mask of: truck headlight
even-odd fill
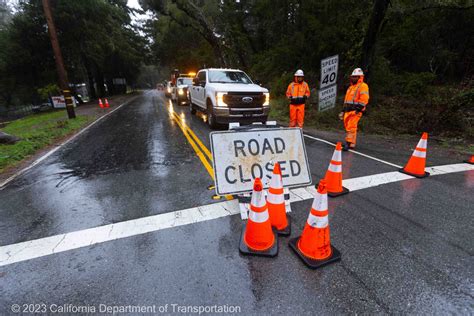
[[[263,102],[263,106],[269,106],[270,104],[270,93],[264,93],[265,99],[264,104]]]
[[[183,88],[179,88],[178,90],[178,94],[181,95],[185,94],[184,93],[184,89]]]
[[[222,92],[217,92],[216,95],[216,106],[219,107],[227,107],[227,105],[224,101],[223,98],[226,93]]]
[[[167,90],[168,93],[171,93],[171,88],[168,87]]]

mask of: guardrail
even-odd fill
[[[7,108],[0,108],[0,120],[8,120],[17,119],[31,114],[34,113],[34,109],[33,105],[25,105],[23,106],[16,106],[11,108],[5,109]]]

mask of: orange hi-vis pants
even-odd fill
[[[356,111],[350,111],[344,113],[344,120],[343,118],[344,125],[346,132],[346,139],[345,137],[346,142],[350,143],[351,147],[355,147],[356,143],[357,135],[358,122],[362,116],[362,112],[356,113]]]
[[[294,127],[299,126],[297,127],[303,128],[304,120],[304,116],[305,106],[304,104],[298,105],[294,105],[290,104],[290,122],[289,127]]]

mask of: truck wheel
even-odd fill
[[[212,104],[208,99],[207,104],[207,122],[211,129],[217,129],[218,127],[215,116],[213,112],[213,108]]]
[[[196,110],[194,106],[190,97],[189,98],[189,109],[191,114],[194,115],[196,114]]]

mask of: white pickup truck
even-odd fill
[[[255,83],[242,70],[232,69],[211,68],[200,70],[193,80],[193,84],[189,90],[189,104],[191,113],[195,114],[197,110],[201,111],[207,114],[207,120],[210,127],[215,128],[222,124],[226,124],[232,122],[238,122],[243,124],[255,122],[266,122],[270,108],[269,99],[269,91]]]

